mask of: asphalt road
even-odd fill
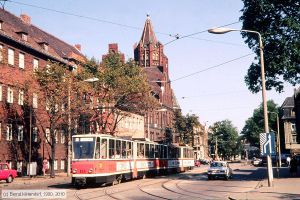
[[[126,182],[113,186],[103,186],[97,185],[79,189],[73,188],[70,184],[68,177],[49,181],[38,181],[27,184],[14,183],[1,189],[51,189],[55,190],[62,189],[67,191],[67,199],[80,199],[85,200],[108,199],[129,199],[133,200],[144,199],[227,199],[233,195],[240,194],[251,195],[251,191],[258,187],[262,178],[265,177],[266,172],[265,168],[258,168],[248,165],[236,164],[232,164],[233,172],[233,178],[227,181],[225,180],[207,180],[207,174],[202,172],[206,170],[207,166],[202,166],[185,173],[169,175],[167,176],[159,176],[152,178],[140,179]]]

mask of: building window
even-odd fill
[[[21,35],[22,40],[27,41],[28,39],[28,38],[27,34],[23,33]]]
[[[25,63],[25,54],[21,53],[19,53],[19,68],[24,69]]]
[[[65,136],[65,131],[63,130],[61,130],[61,143],[64,144],[65,142],[66,134]]]
[[[43,44],[43,49],[46,51],[48,51],[48,44]]]
[[[46,141],[49,142],[51,141],[50,133],[50,129],[48,128],[46,128],[45,133]]]
[[[18,125],[18,141],[23,141],[23,127],[24,129],[23,125]]]
[[[8,87],[7,90],[7,102],[9,103],[13,103],[13,89],[10,87]]]
[[[0,21],[0,30],[2,30],[2,27],[3,21]]]
[[[21,173],[22,172],[22,168],[23,164],[22,161],[18,161],[17,164],[17,172]]]
[[[57,170],[57,160],[54,160],[54,170]]]
[[[33,93],[33,108],[37,108],[38,106],[38,97],[37,93]]]
[[[37,127],[33,127],[32,136],[32,140],[33,142],[37,142],[38,136],[38,128]]]
[[[7,124],[7,132],[6,139],[7,141],[11,141],[12,139],[12,124]]]
[[[8,64],[10,65],[14,65],[14,50],[9,48],[8,51]]]
[[[60,163],[61,169],[62,170],[66,169],[65,168],[65,160],[61,160],[61,165]]]
[[[23,105],[24,97],[24,91],[23,90],[19,90],[18,100],[18,104],[21,105]]]
[[[55,142],[56,143],[58,143],[58,134],[57,130],[54,130]]]
[[[0,62],[4,61],[3,60],[3,45],[0,45]]]
[[[296,124],[292,123],[291,126],[291,132],[294,133],[296,132]]]
[[[0,101],[2,101],[2,85],[0,85]]]
[[[33,69],[36,70],[38,69],[39,65],[39,60],[34,58],[33,61]]]

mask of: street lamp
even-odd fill
[[[71,176],[71,159],[72,155],[71,146],[71,107],[71,79],[69,80],[68,89],[68,141],[67,145],[68,147],[67,164],[67,175],[70,176]],[[92,83],[98,81],[99,81],[99,79],[95,77],[91,78],[88,79],[82,81]]]
[[[262,42],[261,35],[259,32],[251,30],[246,30],[242,29],[242,30],[226,28],[224,27],[219,27],[221,28],[217,28],[209,29],[208,31],[209,33],[218,34],[222,34],[234,31],[243,32],[247,32],[257,34],[259,39],[260,57],[261,71],[262,91],[263,106],[264,118],[264,129],[265,133],[269,133],[268,119],[267,102],[266,93],[265,78],[264,61],[263,50],[263,46]],[[270,155],[267,155],[268,176],[268,185],[270,188],[273,184],[273,177],[272,164]]]

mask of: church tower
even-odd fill
[[[169,79],[168,66],[168,58],[164,54],[164,47],[162,43],[157,40],[149,15],[147,15],[141,39],[140,39],[139,43],[135,45],[134,50],[134,57],[137,62],[144,70],[147,76],[149,84],[151,85],[152,91],[153,96],[158,100],[161,106],[161,107],[157,109],[161,111],[149,111],[145,118],[145,137],[153,141],[164,141],[168,140],[169,135],[172,136],[173,122],[173,93],[171,88],[171,84]]]

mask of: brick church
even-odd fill
[[[134,50],[134,58],[138,63],[144,70],[146,74],[154,96],[160,103],[161,107],[156,110],[152,110],[148,112],[145,116],[145,137],[152,141],[156,141],[165,142],[174,140],[173,129],[173,121],[174,95],[172,90],[170,81],[169,76],[168,63],[168,59],[164,53],[164,47],[162,43],[157,40],[151,21],[148,15],[143,30],[142,36],[138,44],[135,45]]]

